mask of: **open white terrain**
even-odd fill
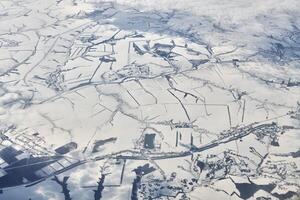
[[[186,200],[229,200],[248,199],[263,200],[300,199],[300,1],[296,0],[107,0],[0,0],[0,200]]]

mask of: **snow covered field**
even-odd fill
[[[296,0],[268,0],[262,1],[230,0],[139,0],[0,0],[0,191],[0,200],[60,200],[113,199],[117,200],[162,199],[194,200],[237,199],[298,199],[300,195],[300,135],[300,2]]]

